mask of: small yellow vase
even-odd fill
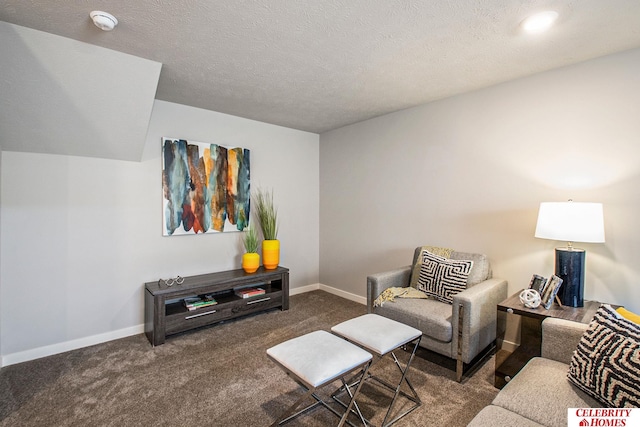
[[[262,245],[263,264],[266,269],[274,269],[278,267],[279,262],[280,248],[280,244],[279,240],[263,240]]]
[[[242,267],[246,273],[252,273],[256,272],[259,267],[260,263],[260,258],[259,254],[255,253],[245,253],[242,257]]]

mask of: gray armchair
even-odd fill
[[[374,300],[388,287],[409,287],[412,268],[418,259],[422,248],[418,247],[415,251],[412,265],[386,272],[371,275],[367,277],[367,298],[368,312],[378,314],[409,325],[423,331],[420,346],[456,360],[456,380],[460,382],[463,374],[464,364],[468,364],[480,353],[495,342],[496,334],[497,304],[507,297],[507,284],[505,280],[492,278],[489,262],[485,255],[453,251],[450,258],[460,260],[473,260],[474,264],[469,275],[466,289],[453,297],[453,305],[433,299],[411,299],[397,298],[392,302],[385,302],[382,306],[374,307]]]

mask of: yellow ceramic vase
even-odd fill
[[[256,272],[259,267],[260,263],[260,258],[259,254],[255,253],[245,253],[242,258],[242,267],[246,273],[252,273]]]
[[[264,240],[262,243],[262,248],[263,264],[266,269],[274,269],[278,267],[279,262],[280,248],[280,244],[279,240]]]

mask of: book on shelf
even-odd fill
[[[236,290],[235,293],[238,296],[242,298],[249,298],[254,296],[261,295],[265,294],[267,292],[262,288],[253,287],[249,287],[247,288],[241,288]]]
[[[184,298],[183,302],[186,308],[191,311],[201,308],[211,306],[218,303],[212,295],[202,295],[204,296],[190,297]]]

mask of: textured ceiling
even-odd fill
[[[640,47],[640,1],[636,0],[419,0],[389,1],[353,0],[283,1],[263,0],[232,1],[222,0],[112,0],[108,2],[92,0],[43,1],[39,0],[3,0],[0,10],[0,20],[86,42],[163,63],[155,98],[318,133],[391,112],[520,77],[624,50]],[[519,23],[533,11],[555,9],[561,16],[549,33],[534,37],[519,32]],[[89,19],[89,12],[96,9],[114,14],[120,22],[113,32],[99,31]]]

